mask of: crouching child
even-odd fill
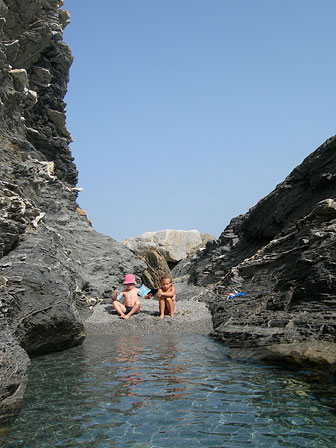
[[[160,279],[161,286],[156,295],[159,299],[159,311],[160,315],[158,317],[162,320],[166,314],[173,318],[176,310],[176,290],[174,286],[170,277],[164,277]]]

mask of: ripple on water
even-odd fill
[[[141,337],[131,338],[111,336],[88,337],[83,346],[33,360],[24,408],[4,445],[9,448],[22,446],[26,448],[63,447],[90,448],[133,447],[169,448],[190,446],[195,447],[248,447],[331,448],[336,446],[335,385],[316,372],[282,370],[278,367],[231,359],[229,350],[209,337],[200,335]]]

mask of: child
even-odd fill
[[[176,292],[175,288],[172,283],[172,279],[169,277],[163,277],[160,281],[161,287],[156,294],[159,299],[159,310],[160,314],[158,318],[163,319],[165,314],[169,314],[173,319],[176,308]]]
[[[114,307],[118,313],[121,319],[128,319],[132,314],[140,312],[140,301],[138,295],[139,289],[135,287],[136,283],[134,274],[126,274],[123,283],[127,288],[119,294],[124,297],[125,305],[119,302],[117,298],[119,293],[114,293],[114,297],[113,304]]]

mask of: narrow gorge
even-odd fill
[[[144,281],[155,277],[149,258],[137,256],[125,245],[95,231],[86,214],[78,205],[77,170],[69,147],[72,137],[66,126],[65,97],[73,57],[63,38],[63,29],[69,24],[69,14],[63,8],[63,0],[0,0],[0,74],[1,78],[0,101],[0,326],[1,335],[0,392],[0,422],[3,426],[11,422],[18,414],[22,405],[31,357],[65,349],[81,344],[85,336],[84,320],[89,316],[89,302],[109,299],[125,273],[131,272]],[[172,270],[180,298],[206,302],[211,309],[215,338],[235,347],[244,347],[265,358],[317,364],[335,371],[336,367],[335,333],[336,321],[336,138],[332,137],[308,157],[271,193],[245,214],[234,218],[217,241],[209,238],[204,249],[179,262]],[[227,291],[243,291],[246,295],[227,300]]]

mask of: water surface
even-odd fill
[[[4,446],[14,448],[74,447],[78,448],[147,447],[159,448],[190,447],[259,447],[287,447],[336,448],[335,384],[332,379],[313,371],[284,370],[280,367],[232,358],[232,351],[209,337],[200,335],[127,337],[110,335],[89,337],[82,346],[33,360],[24,407]]]

